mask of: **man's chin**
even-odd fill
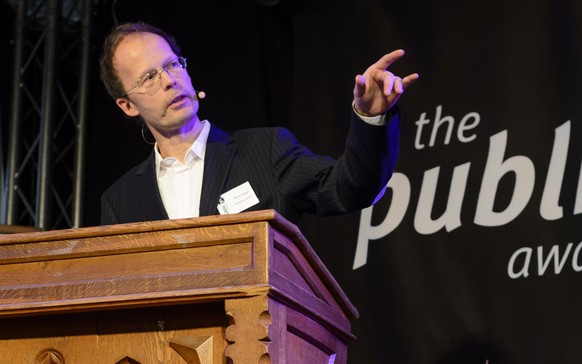
[[[182,115],[175,115],[171,120],[166,123],[166,128],[174,130],[180,130],[181,132],[185,132],[195,127],[196,122],[198,119],[195,113],[190,112]]]

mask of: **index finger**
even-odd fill
[[[404,56],[405,52],[404,50],[400,49],[391,52],[385,55],[378,60],[373,66],[381,70],[385,70],[393,63]]]

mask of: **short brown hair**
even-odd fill
[[[124,94],[124,88],[113,65],[113,58],[116,50],[120,43],[129,35],[136,33],[152,33],[160,36],[165,39],[173,51],[177,56],[181,56],[181,51],[174,37],[168,34],[162,30],[154,26],[141,22],[136,23],[125,23],[115,27],[112,31],[106,38],[103,45],[103,50],[100,59],[100,77],[107,91],[112,98],[117,98]]]

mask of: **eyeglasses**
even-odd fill
[[[153,70],[143,75],[142,77],[138,78],[134,86],[133,86],[126,91],[119,97],[123,97],[136,88],[142,88],[146,90],[155,90],[156,81],[161,78],[162,73],[166,71],[173,76],[180,76],[182,71],[186,69],[187,65],[186,58],[181,57],[177,57],[158,69]]]

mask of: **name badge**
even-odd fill
[[[249,182],[248,181],[240,185],[221,195],[217,207],[218,210],[221,215],[238,213],[247,209],[259,203],[259,201]]]

